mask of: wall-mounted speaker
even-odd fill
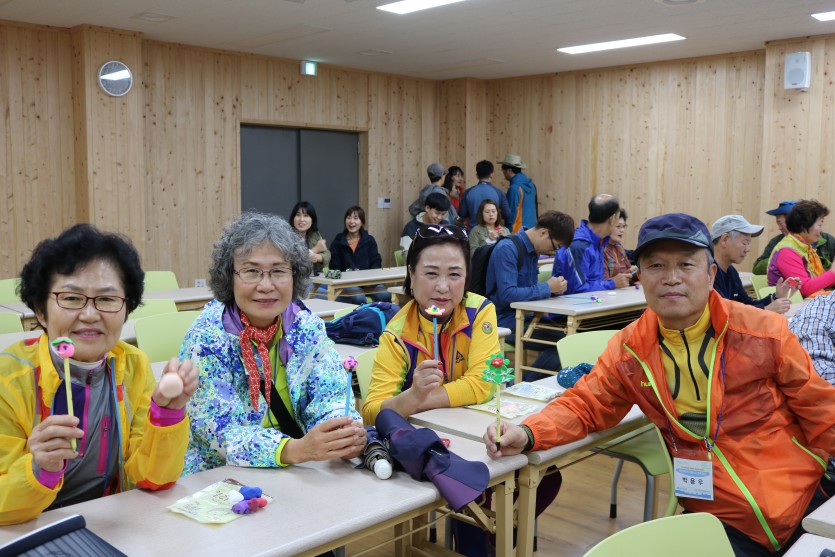
[[[811,65],[811,56],[810,52],[797,52],[795,53],[789,53],[785,55],[784,80],[784,89],[798,89],[805,90],[810,87]]]

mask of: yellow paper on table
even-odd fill
[[[237,491],[244,485],[233,479],[227,479],[210,485],[194,494],[183,498],[167,507],[171,511],[185,515],[199,522],[220,524],[227,523],[242,517],[243,515],[232,512],[233,503],[229,499],[229,493]],[[273,498],[266,494],[262,494],[263,498],[272,503]]]
[[[512,419],[534,413],[539,409],[539,405],[527,403],[502,400],[500,413],[502,418],[508,419]],[[496,411],[496,401],[494,397],[492,400],[482,404],[467,406],[467,408],[488,412],[495,415]]]

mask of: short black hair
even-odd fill
[[[816,200],[813,199],[809,200],[800,200],[794,205],[786,216],[786,228],[791,232],[797,234],[808,231],[815,224],[819,218],[827,216],[830,210],[827,207]]]
[[[312,222],[307,234],[308,235],[314,232],[318,232],[318,218],[314,206],[310,203],[306,201],[300,201],[293,207],[290,214],[289,222],[295,229],[294,220],[297,214],[302,211],[310,217]]]
[[[432,209],[445,212],[449,211],[451,203],[449,198],[445,193],[435,192],[428,195],[425,200],[424,205]]]
[[[119,234],[102,232],[90,224],[75,224],[56,237],[41,241],[34,249],[30,258],[21,270],[17,293],[21,300],[33,311],[45,314],[53,283],[57,275],[71,275],[95,261],[106,261],[112,264],[119,274],[125,293],[127,311],[128,315],[140,305],[144,289],[144,272],[141,267],[140,258],[131,241],[125,236]]]
[[[414,271],[419,260],[421,252],[428,247],[447,243],[455,245],[461,249],[465,262],[466,278],[465,276],[464,300],[469,289],[471,277],[471,267],[470,248],[467,234],[465,230],[454,225],[421,225],[417,231],[407,253],[407,271],[403,286],[404,294],[413,299],[411,278],[408,269]]]
[[[575,231],[575,223],[573,218],[569,215],[555,210],[551,210],[540,215],[536,223],[535,227],[540,229],[544,228],[548,230],[550,238],[556,241],[562,246],[569,246],[573,240]]]
[[[476,164],[476,175],[479,180],[483,180],[489,178],[494,172],[494,166],[492,162],[488,160],[482,160]]]
[[[619,218],[624,220],[625,221],[629,220],[628,219],[628,216],[626,211],[625,209],[621,207],[620,210],[619,214]]]
[[[343,218],[343,224],[346,219],[354,213],[356,213],[361,222],[363,229],[366,225],[366,216],[365,212],[363,208],[355,205],[350,207],[347,209]]]
[[[596,224],[600,224],[605,222],[614,215],[618,213],[620,209],[619,200],[614,196],[606,194],[600,194],[591,198],[588,206],[589,212],[588,219],[589,223]]]
[[[522,170],[523,169],[517,167],[506,165],[502,165],[502,171],[510,169],[509,170],[513,171],[514,174],[519,174]]]

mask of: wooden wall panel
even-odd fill
[[[73,221],[77,203],[74,193],[74,172],[71,49],[69,33],[63,31],[27,26],[0,25],[0,193],[3,197],[0,209],[0,278],[16,276],[34,246],[46,235],[54,234]]]
[[[749,202],[760,184],[764,64],[764,53],[751,53],[639,66],[495,81],[489,85],[489,150],[492,157],[501,157],[506,152],[520,153],[528,166],[528,172],[542,192],[541,210],[555,208],[573,214],[577,219],[586,217],[588,199],[597,192],[618,194],[630,214],[631,225],[625,243],[634,244],[640,224],[649,217],[666,212],[685,211],[697,215],[709,224],[724,214],[736,212],[761,221],[760,207]]]

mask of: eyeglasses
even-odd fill
[[[108,313],[115,313],[120,311],[124,306],[126,298],[112,295],[104,295],[91,297],[86,295],[74,292],[51,292],[55,295],[57,304],[60,308],[72,310],[80,310],[86,307],[87,303],[92,300],[95,309],[101,312]]]
[[[616,224],[616,229],[620,230],[624,230],[626,229],[628,225],[626,224],[620,225],[622,224],[618,224],[617,226]]]
[[[468,242],[468,236],[466,231],[459,227],[451,225],[421,225],[416,232],[416,237],[427,239],[434,238],[445,235],[451,236],[464,242]]]
[[[554,252],[557,252],[558,251],[560,246],[554,242],[554,240],[549,234],[549,239],[552,245],[552,248]]]
[[[292,270],[285,268],[276,268],[268,270],[264,270],[252,267],[254,268],[244,268],[234,272],[244,284],[255,284],[260,283],[263,279],[264,275],[268,275],[271,281],[276,284],[284,283],[292,279]]]

